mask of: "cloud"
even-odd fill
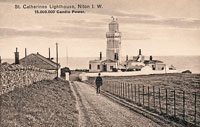
[[[200,27],[200,20],[198,19],[194,19],[178,18],[163,18],[147,19],[132,18],[128,17],[130,18],[122,18],[121,17],[120,22],[130,24],[144,24],[149,25],[147,24],[151,25],[164,26],[168,26],[176,28],[184,28],[195,29],[199,29]]]
[[[98,38],[100,39],[105,38],[105,31],[102,29],[85,28],[77,27],[63,27],[61,28],[57,28],[59,29],[55,31],[51,31],[35,30],[19,30],[12,28],[0,28],[0,38],[7,38],[16,37],[27,36],[25,37],[33,36],[49,38]]]
[[[70,26],[74,26],[85,27],[93,28],[100,27],[98,28],[103,27],[107,25],[107,23],[103,21],[95,21],[87,19],[81,19],[79,20],[60,20],[59,22],[70,25]]]
[[[11,37],[26,36],[32,36],[47,37],[57,37],[61,36],[62,33],[58,32],[50,31],[34,30],[19,30],[12,28],[0,28],[0,38],[4,38],[9,37],[9,38]]]
[[[116,9],[111,9],[113,10],[109,9],[104,9],[106,10],[101,10],[91,11],[91,13],[95,13],[103,15],[114,16],[121,17],[121,18],[125,17],[130,18],[143,18],[152,19],[157,17],[151,14],[137,13],[131,13],[129,12]]]
[[[56,30],[57,31],[52,31],[34,30],[19,30],[12,28],[0,28],[0,39],[5,38],[25,37],[31,37],[36,36],[34,37],[52,38],[73,38],[88,39],[86,38],[93,39],[105,39],[106,41],[106,36],[107,29],[97,28],[80,27],[74,26],[70,26],[68,27],[61,27]],[[132,32],[124,31],[123,34],[125,36],[122,36],[123,40],[146,40],[151,38],[147,36],[146,33],[139,33],[136,31]]]
[[[101,15],[114,16],[118,18],[120,23],[133,24],[143,24],[148,25],[167,26],[177,28],[182,28],[195,29],[199,29],[200,27],[200,19],[184,18],[178,18],[172,17],[174,18],[168,17],[163,17],[151,14],[145,13],[131,13],[126,11],[114,10],[103,10],[99,11],[94,11],[90,13],[96,13]],[[106,18],[105,20],[107,20]]]

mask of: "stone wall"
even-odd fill
[[[8,92],[14,90],[14,88],[19,87],[24,87],[32,84],[39,81],[46,80],[51,80],[55,78],[56,76],[56,72],[54,72],[42,69],[37,68],[32,66],[27,66],[15,65],[3,64],[5,65],[0,65],[0,95]]]

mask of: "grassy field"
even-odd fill
[[[38,82],[27,87],[23,88],[18,88],[13,91],[3,95],[1,96],[1,111],[1,127],[26,127],[30,126],[39,127],[47,127],[52,126],[50,127],[71,126],[77,126],[78,118],[78,112],[75,107],[76,101],[74,96],[73,95],[69,85],[69,82],[58,79],[60,80],[44,81]]]
[[[159,113],[166,114],[167,112],[167,116],[174,116],[174,114],[176,114],[176,118],[183,119],[184,119],[189,122],[194,123],[195,105],[195,97],[194,93],[197,93],[196,104],[196,120],[197,124],[200,124],[200,74],[162,74],[160,75],[146,75],[140,76],[118,77],[103,77],[104,82],[103,89],[117,95],[127,99],[131,100],[140,105],[151,109],[154,110],[154,109]],[[89,78],[89,83],[94,83],[95,78]],[[174,90],[175,92],[175,111],[174,108]],[[160,102],[159,99],[159,87],[160,89]],[[167,97],[166,94],[166,88],[167,90]],[[148,86],[149,88],[149,93],[148,90]],[[153,90],[153,86],[154,88],[154,93]],[[167,107],[166,109],[166,105],[167,103]],[[182,104],[185,103],[185,105]],[[184,100],[183,98],[184,95]],[[184,116],[182,115],[185,114]]]

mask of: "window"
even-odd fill
[[[156,69],[155,65],[152,65],[152,70],[156,70]]]
[[[113,68],[113,66],[110,66],[111,71]]]
[[[118,60],[118,53],[115,53],[114,56],[114,60]]]
[[[97,65],[97,69],[100,69],[100,65]]]
[[[91,64],[89,64],[89,69],[91,69]]]

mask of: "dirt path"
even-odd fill
[[[97,95],[94,88],[84,83],[76,82],[75,82],[72,84],[78,99],[78,103],[80,111],[79,113],[81,118],[79,118],[79,126],[82,127],[88,126],[105,127],[125,127],[123,126],[130,127],[160,127],[162,126],[146,118],[119,105],[111,101],[104,96],[102,95]]]

